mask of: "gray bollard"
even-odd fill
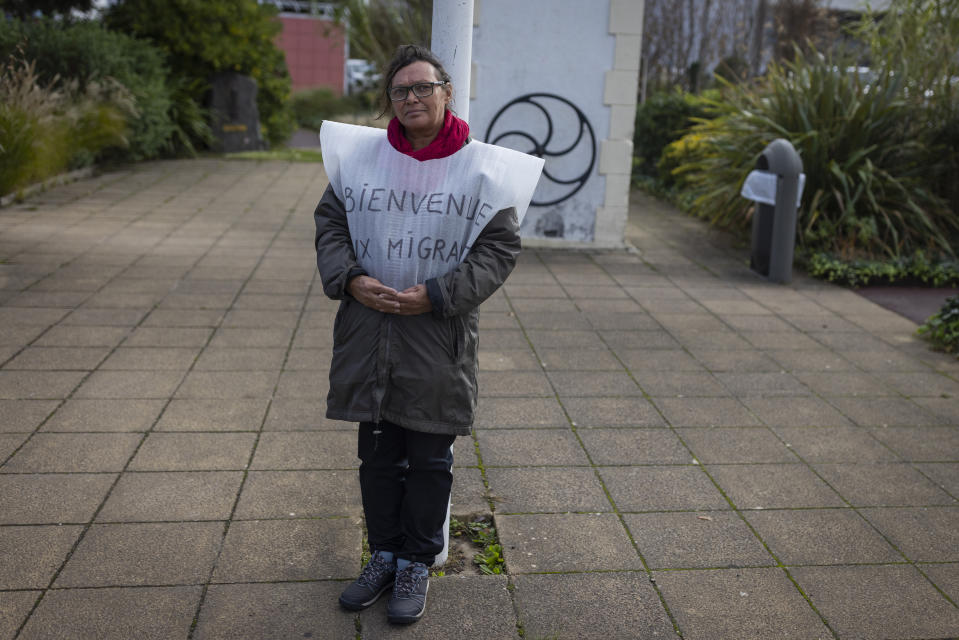
[[[797,211],[805,177],[802,173],[802,161],[794,148],[786,139],[776,139],[764,149],[756,163],[756,171],[752,172],[743,187],[743,195],[757,202],[757,211],[753,214],[750,268],[773,282],[787,283],[791,281],[797,222]],[[775,182],[774,193],[769,193],[769,189],[763,189],[773,178]]]

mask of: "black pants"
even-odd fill
[[[379,423],[361,422],[359,426],[358,453],[360,460],[360,482],[369,542],[371,551],[390,551],[400,558],[431,565],[444,546],[443,526],[446,516],[452,484],[452,446],[455,435],[431,434],[409,430],[385,421]]]

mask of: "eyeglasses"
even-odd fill
[[[446,85],[448,81],[441,81],[439,82],[429,82],[419,83],[409,86],[396,86],[389,89],[388,95],[392,101],[403,101],[407,99],[409,91],[412,90],[413,94],[418,98],[425,98],[431,96],[434,92],[434,87],[439,86]]]

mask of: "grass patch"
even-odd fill
[[[450,538],[452,543],[454,538],[464,541],[469,541],[475,550],[472,556],[472,562],[482,574],[491,575],[500,575],[506,573],[505,563],[497,532],[490,516],[481,516],[465,522],[451,517],[450,524]]]
[[[239,152],[223,154],[223,157],[230,160],[280,161],[293,162],[314,162],[318,163],[322,162],[322,156],[321,152],[309,149],[280,148],[272,150]]]

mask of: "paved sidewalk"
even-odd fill
[[[701,225],[635,193],[629,234],[640,253],[527,251],[505,288],[483,306],[481,342],[481,400],[474,438],[457,439],[453,513],[495,512],[510,576],[449,576],[432,580],[428,618],[408,629],[388,628],[382,602],[359,616],[338,610],[335,596],[359,570],[362,540],[353,425],[323,419],[334,304],[324,298],[314,272],[311,211],[326,184],[321,165],[203,160],[154,163],[58,188],[0,212],[0,638],[580,638],[959,638],[959,363],[929,350],[914,335],[916,325],[846,290],[799,278],[793,286],[768,285],[745,270],[746,253]]]

